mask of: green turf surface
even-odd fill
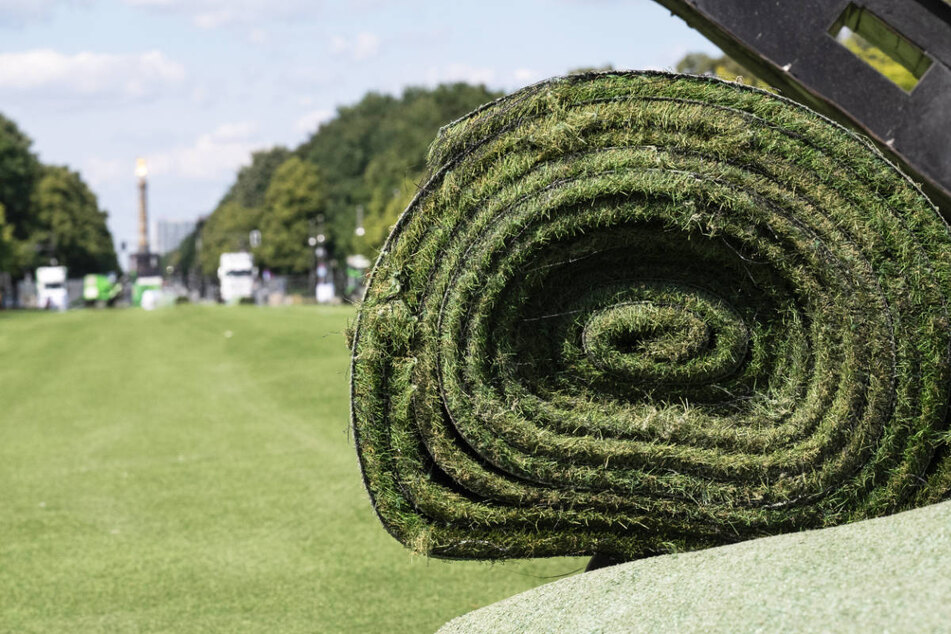
[[[440,634],[490,634],[554,632],[948,632],[951,617],[951,501],[892,516],[822,530],[774,537],[692,553],[669,555],[618,565],[549,584],[459,618],[440,630]]]
[[[381,530],[362,486],[347,419],[347,352],[343,336],[351,309],[178,307],[150,313],[135,310],[0,314],[0,586],[0,632],[193,631],[327,632],[342,631],[430,632],[453,617],[527,589],[584,565],[581,560],[561,559],[499,565],[431,560],[410,554]]]
[[[556,78],[512,93],[443,128],[429,152],[430,179],[397,222],[373,270],[355,330],[352,391],[354,429],[366,483],[385,528],[412,550],[442,557],[484,559],[594,554],[627,560],[856,521],[951,499],[951,435],[946,417],[951,383],[951,229],[921,192],[866,141],[800,105],[775,95],[718,79],[649,72],[609,71]]]

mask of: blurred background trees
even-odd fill
[[[334,119],[322,125],[294,150],[278,147],[255,153],[249,166],[240,169],[233,184],[195,236],[184,242],[168,261],[181,270],[190,270],[199,256],[203,273],[214,274],[220,253],[249,248],[248,235],[253,228],[262,231],[262,244],[253,250],[258,266],[282,273],[305,273],[313,264],[313,253],[307,243],[322,224],[330,257],[339,260],[355,252],[372,257],[424,178],[427,148],[441,126],[502,95],[484,87],[458,83],[432,88],[408,88],[399,96],[370,93],[355,105],[340,107]],[[362,210],[364,234],[357,234],[358,208]],[[195,245],[201,243],[200,257]]]
[[[111,235],[107,226],[107,213],[100,209],[95,195],[77,173],[63,166],[43,165],[31,151],[32,140],[12,121],[0,114],[0,270],[18,277],[38,266],[55,262],[68,267],[71,276],[80,276],[89,272],[117,271],[119,267]]]
[[[730,81],[742,81],[747,84],[766,89],[769,85],[760,80],[734,60],[726,55],[722,55],[718,57],[713,57],[704,53],[687,53],[677,64],[675,68],[677,72],[689,74],[715,76]]]
[[[195,243],[201,244],[201,269],[207,274],[214,273],[220,252],[248,248],[248,234],[253,228],[262,231],[262,245],[253,251],[258,265],[278,272],[301,273],[314,264],[306,240],[315,233],[318,214],[323,216],[329,256],[339,262],[355,252],[373,259],[396,221],[427,177],[425,165],[426,151],[441,126],[502,95],[484,87],[457,83],[432,88],[408,88],[399,96],[370,93],[356,104],[339,108],[334,118],[322,125],[294,150],[278,147],[253,154],[251,164],[239,171],[235,182],[196,235],[185,241],[172,257],[187,269],[195,255]],[[677,72],[714,76],[766,89],[771,87],[726,55],[712,56],[702,53],[688,53],[674,66]],[[852,33],[841,43],[904,88],[906,70]],[[611,66],[571,71],[610,70]],[[362,219],[362,232],[357,232],[358,212]],[[312,174],[304,171],[304,164],[316,168]],[[305,195],[310,186],[312,196]]]
[[[263,211],[259,225],[262,236],[262,244],[254,252],[259,263],[278,273],[306,273],[313,265],[313,256],[310,248],[305,247],[308,238],[315,235],[320,217],[325,210],[327,186],[317,166],[293,155],[277,168],[265,193]]]
[[[329,257],[341,263],[347,255],[361,254],[373,259],[394,224],[426,178],[426,152],[441,126],[502,95],[482,86],[454,83],[430,88],[412,87],[397,96],[371,92],[354,105],[340,107],[333,119],[324,123],[296,148],[278,146],[253,153],[217,206],[164,262],[178,271],[215,275],[220,253],[252,249],[259,267],[278,273],[304,274],[315,265],[308,239],[322,231]],[[54,260],[69,267],[71,276],[120,268],[106,223],[107,215],[79,174],[66,167],[43,165],[31,151],[32,140],[9,119],[0,115],[0,270],[17,276]],[[769,87],[728,57],[689,53],[674,66],[678,72],[712,75],[765,88]],[[852,33],[841,43],[905,88],[915,80],[894,61]],[[261,231],[261,244],[252,248],[248,236],[253,229]]]

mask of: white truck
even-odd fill
[[[66,285],[67,275],[67,267],[59,266],[49,266],[47,267],[38,267],[35,272],[36,278],[36,286],[37,306],[42,309],[61,310],[66,310],[68,303],[68,297]]]
[[[221,299],[224,303],[232,304],[252,299],[256,274],[252,254],[245,252],[234,252],[220,254],[218,273]]]

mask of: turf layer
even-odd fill
[[[366,486],[386,530],[414,551],[449,558],[504,558],[596,553],[628,559],[843,523],[941,501],[951,494],[951,457],[946,416],[949,387],[951,239],[947,225],[917,188],[863,140],[801,106],[765,92],[712,79],[662,73],[583,74],[540,83],[488,105],[443,129],[430,151],[431,178],[400,219],[376,263],[352,342],[351,415]]]
[[[670,555],[620,565],[551,583],[450,621],[439,634],[504,634],[544,632],[937,632],[947,631],[951,618],[951,501],[887,517],[822,530],[774,537],[692,553]]]
[[[477,562],[444,562],[413,556],[382,531],[366,500],[351,438],[347,432],[347,352],[343,332],[354,311],[343,308],[191,307],[156,310],[76,311],[63,314],[0,314],[0,632],[5,634],[123,632],[251,632],[274,633],[431,632],[450,619],[584,566],[580,560],[541,560],[494,565]]]

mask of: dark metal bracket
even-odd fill
[[[827,116],[872,138],[938,205],[946,219],[951,220],[951,4],[942,0],[656,0],[695,28],[741,64],[791,98],[803,102]],[[895,51],[921,75],[911,92],[904,90],[845,48],[833,35],[833,30],[851,17],[854,24],[861,15],[868,15],[877,32],[904,44]]]

